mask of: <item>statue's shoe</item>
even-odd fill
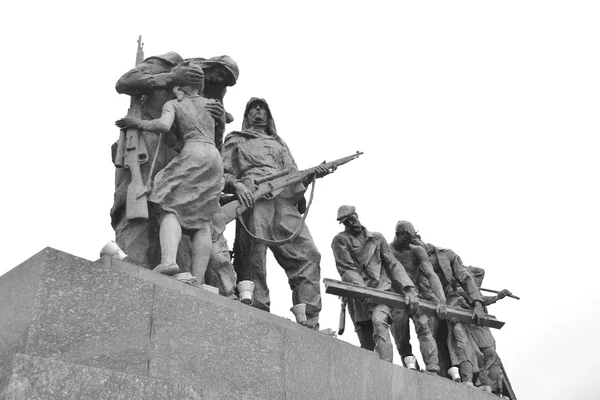
[[[161,274],[168,275],[173,275],[180,272],[179,266],[175,263],[173,263],[167,264],[161,263],[153,269],[153,271]]]

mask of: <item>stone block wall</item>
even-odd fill
[[[421,400],[444,399],[489,399],[493,396],[438,377],[416,372],[379,360],[375,354],[331,337],[308,329],[288,320],[138,267],[106,257],[92,262],[50,248],[46,248],[0,278],[0,399],[62,399],[89,398],[158,399],[169,398],[192,399],[392,399]]]

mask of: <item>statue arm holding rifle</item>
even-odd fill
[[[356,158],[362,154],[361,152],[330,162],[324,162],[314,167],[300,171],[292,171],[286,170],[276,174],[261,179],[255,182],[255,187],[251,189],[235,177],[241,175],[237,170],[239,167],[235,161],[238,157],[236,156],[237,148],[233,147],[231,142],[226,143],[222,154],[224,165],[229,166],[225,168],[225,173],[226,187],[233,187],[240,203],[234,202],[228,204],[223,207],[227,222],[229,222],[242,212],[254,206],[255,201],[261,198],[278,194],[281,190],[290,185],[300,183],[309,182],[316,178],[320,178],[336,170],[338,166],[342,165]]]

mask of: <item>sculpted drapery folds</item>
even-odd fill
[[[367,231],[361,224],[353,206],[341,206],[338,212],[338,220],[345,225],[345,230],[337,234],[334,238],[331,245],[338,271],[343,281],[357,285],[364,286],[386,291],[392,291],[392,282],[404,291],[413,311],[417,300],[417,293],[413,283],[402,266],[393,256],[384,237],[380,233]],[[381,359],[391,362],[393,358],[393,350],[389,332],[391,316],[391,310],[389,306],[349,298],[348,308],[362,347],[371,350],[375,350]]]
[[[288,187],[271,199],[264,198],[254,202],[251,195],[254,185],[254,180],[286,170],[297,170],[296,164],[288,147],[278,134],[268,105],[264,99],[253,98],[247,103],[241,132],[233,131],[226,137],[222,152],[225,172],[226,190],[236,194],[240,201],[248,206],[254,206],[243,214],[243,221],[247,227],[255,236],[269,240],[284,240],[290,237],[301,223],[301,214],[296,206],[303,200],[306,187],[302,184]],[[276,246],[269,246],[279,264],[286,272],[292,293],[293,305],[306,303],[307,326],[318,330],[318,318],[321,307],[320,280],[320,262],[321,256],[314,243],[307,226],[303,225],[298,236],[289,243]],[[255,283],[254,296],[254,307],[270,311],[270,298],[266,278],[266,257],[267,245],[253,239],[243,229],[237,229],[236,259],[240,262],[236,269],[239,280],[251,280]]]
[[[134,68],[123,75],[116,84],[117,92],[142,97],[142,119],[146,121],[159,118],[163,113],[163,106],[172,96],[171,89],[176,86],[197,86],[207,80],[201,97],[216,100],[205,103],[205,109],[214,117],[213,140],[217,146],[222,139],[225,126],[225,113],[222,103],[227,86],[235,85],[238,75],[238,67],[229,56],[222,56],[209,59],[197,59],[196,67],[191,67],[189,61],[184,63],[182,59],[175,51],[158,56],[150,57]],[[131,178],[127,170],[119,167],[116,171],[114,204],[111,210],[111,219],[119,246],[128,254],[132,262],[150,268],[156,266],[161,258],[159,239],[158,213],[156,208],[151,207],[148,221],[130,220],[125,219],[126,193]],[[144,183],[160,173],[171,161],[180,156],[184,141],[184,137],[173,132],[165,132],[162,142],[158,147],[159,134],[145,130],[142,136],[147,146],[149,159],[141,168]],[[186,271],[191,268],[190,252],[191,246],[190,240],[184,237],[177,261]],[[152,177],[149,175],[153,161],[155,164]],[[221,239],[213,243],[224,243]],[[215,255],[223,251],[213,251]]]
[[[439,299],[438,310],[439,317],[445,318],[445,310],[446,298],[441,283],[428,259],[427,254],[422,247],[411,244],[416,232],[411,223],[407,221],[399,221],[396,225],[396,235],[390,246],[392,252],[396,258],[404,267],[408,275],[413,282],[417,283],[425,279]],[[439,360],[437,346],[430,325],[430,317],[421,313],[409,314],[406,310],[394,308],[392,318],[392,333],[397,345],[398,350],[402,358],[412,355],[410,351],[406,352],[402,342],[402,336],[407,327],[409,316],[413,321],[420,345],[421,353],[425,362],[427,372],[439,373]],[[420,297],[425,298],[421,293]]]
[[[479,379],[481,385],[489,386],[492,392],[496,394],[509,394],[504,391],[511,391],[510,384],[505,376],[501,360],[496,351],[496,342],[489,327],[479,326],[473,325],[469,327],[474,341],[480,351],[477,355],[479,368],[480,372]],[[478,287],[481,287],[485,272],[483,269],[466,265],[465,268],[473,277]],[[483,302],[486,307],[511,294],[508,290],[504,289],[494,296],[482,296]],[[462,290],[460,293],[466,300],[468,297]]]
[[[418,235],[413,238],[413,244],[420,246],[426,250],[429,260],[443,287],[448,305],[460,308],[468,308],[473,309],[473,317],[477,323],[484,313],[483,306],[483,300],[473,277],[462,264],[462,259],[451,250],[440,248],[428,243],[423,242]],[[447,346],[452,365],[459,367],[462,381],[472,383],[474,374],[479,372],[477,358],[478,348],[468,327],[459,322],[449,321],[448,326]],[[459,287],[467,294],[468,301],[459,294]]]

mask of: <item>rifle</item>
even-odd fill
[[[341,296],[355,298],[361,300],[371,297],[373,304],[384,304],[392,308],[397,308],[404,309],[406,305],[404,296],[397,293],[379,290],[373,288],[360,286],[353,284],[324,278],[323,282],[326,288],[326,293]],[[447,310],[448,320],[455,318],[460,322],[467,324],[474,324],[472,317],[472,311],[452,306],[447,306]],[[436,317],[436,313],[437,303],[419,299],[419,310],[424,314],[431,316]],[[500,329],[505,323],[496,319],[493,315],[486,314],[481,325],[493,328]]]
[[[341,297],[341,306],[339,319],[338,328],[338,335],[342,335],[345,331],[346,313],[347,301],[349,300],[345,297]]]
[[[141,133],[139,129],[128,129],[126,131],[121,129],[119,140],[117,147],[117,154],[115,160],[115,165],[117,168],[122,167],[129,169],[131,176],[131,180],[127,190],[126,216],[127,220],[142,219],[148,219],[148,209],[144,186],[141,172],[140,165],[146,162],[148,157],[145,142],[140,136]],[[130,107],[126,115],[142,119],[142,101],[141,96],[131,96]],[[136,67],[144,60],[143,44],[139,35],[136,57]]]
[[[501,291],[491,289],[481,288],[480,286],[479,290],[482,291],[484,291],[498,294]],[[515,299],[520,300],[520,297],[516,296],[517,295],[509,294],[511,295],[507,295],[507,297],[510,297]]]
[[[256,201],[262,198],[272,198],[279,194],[288,186],[296,184],[315,174],[317,168],[323,167],[327,168],[330,172],[334,172],[339,166],[349,162],[359,157],[364,153],[358,151],[354,154],[329,162],[325,162],[314,167],[299,171],[295,171],[285,170],[259,179],[254,181],[255,189],[253,193],[253,199]],[[247,208],[238,200],[236,200],[221,207],[226,218],[226,223],[230,222],[242,214]]]

